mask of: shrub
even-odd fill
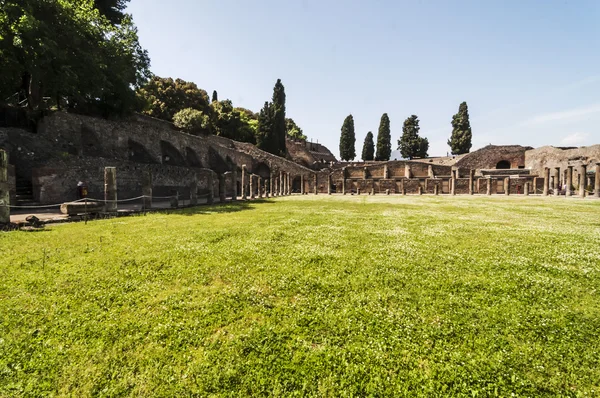
[[[196,135],[201,134],[208,134],[210,126],[210,120],[208,116],[201,111],[190,108],[185,108],[176,113],[173,118],[174,125],[187,133]]]

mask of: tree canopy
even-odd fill
[[[354,159],[356,157],[355,146],[355,133],[353,116],[351,114],[345,118],[341,130],[341,134],[339,147],[340,155],[341,160],[349,161]]]
[[[54,0],[2,0],[0,10],[0,95],[4,98],[16,96],[25,99],[30,109],[37,109],[43,106],[66,106],[83,111],[93,108],[105,114],[127,113],[136,107],[134,88],[143,84],[150,76],[148,54],[139,44],[137,30],[130,16],[122,12],[126,1]]]
[[[386,161],[390,159],[391,153],[391,142],[390,121],[387,113],[384,113],[381,118],[378,132],[377,141],[377,149],[376,153],[375,160],[380,161]]]
[[[369,131],[366,136],[364,141],[362,153],[362,160],[365,161],[372,161],[374,158],[374,150],[375,152],[374,145],[373,136],[372,132]]]
[[[286,126],[287,136],[292,137],[290,138],[301,139],[305,140],[308,138],[303,134],[303,130],[296,124],[294,120],[290,118],[286,118]]]
[[[404,121],[403,128],[403,134],[398,142],[398,149],[400,150],[402,157],[410,159],[417,158],[423,158],[428,156],[428,150],[429,144],[427,138],[423,138],[419,136],[419,130],[420,130],[418,117],[416,115],[412,115]]]
[[[284,157],[286,153],[286,136],[287,132],[286,123],[286,104],[285,106],[286,98],[285,89],[280,79],[278,79],[274,87],[272,102],[272,133],[271,138],[275,141],[272,147],[277,149],[271,153],[276,154]]]
[[[459,107],[458,113],[453,116],[451,124],[452,124],[452,133],[450,138],[447,142],[451,149],[452,154],[457,155],[467,153],[470,151],[472,144],[472,133],[469,118],[468,107],[466,102],[462,102]]]

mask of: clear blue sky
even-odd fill
[[[421,135],[429,138],[431,155],[445,155],[449,149],[446,142],[451,132],[451,118],[462,101],[467,101],[470,110],[474,149],[488,144],[557,145],[588,145],[600,143],[600,0],[492,1],[415,0],[411,1],[365,0],[258,0],[252,1],[132,0],[128,9],[138,27],[141,44],[149,51],[154,74],[193,81],[210,94],[216,88],[220,99],[230,98],[235,105],[258,111],[266,100],[270,100],[275,79],[281,78],[287,93],[287,115],[295,120],[309,138],[324,144],[338,156],[340,128],[344,119],[350,113],[354,115],[357,139],[356,150],[359,159],[365,134],[370,130],[376,135],[381,114],[387,111],[391,120],[393,148],[402,132],[402,122],[413,113],[420,117]]]

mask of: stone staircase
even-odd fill
[[[33,196],[33,190],[31,181],[22,177],[16,176],[16,206],[35,206],[40,204],[35,202]]]

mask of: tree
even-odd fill
[[[186,108],[176,113],[173,118],[173,122],[177,127],[190,134],[198,135],[201,134],[207,134],[210,130],[210,120],[209,116],[198,110],[190,108]]]
[[[372,132],[369,131],[366,136],[364,141],[362,153],[362,160],[365,161],[372,161],[374,156],[374,145],[373,136]]]
[[[418,117],[416,115],[412,115],[404,121],[403,128],[403,134],[398,142],[398,148],[404,158],[412,159],[416,157],[424,158],[428,156],[427,152],[429,146],[428,139],[419,137],[419,130],[420,130]]]
[[[216,102],[218,101],[218,97],[217,92],[216,90],[213,90],[212,97],[212,101],[210,102]]]
[[[340,155],[341,160],[349,161],[354,159],[356,157],[355,148],[355,135],[353,115],[350,115],[345,118],[341,130],[341,134],[339,147]]]
[[[94,0],[94,7],[114,25],[120,24],[123,20],[125,16],[124,12],[126,5],[130,0]]]
[[[263,107],[259,113],[257,130],[256,135],[256,141],[258,148],[271,153],[276,153],[279,149],[277,142],[273,137],[273,108],[271,103],[265,102]]]
[[[151,116],[169,121],[172,121],[173,116],[179,111],[183,109],[190,108],[209,114],[211,110],[209,106],[209,98],[206,91],[197,87],[195,83],[185,81],[181,79],[163,78],[154,76],[147,84],[138,90],[138,95],[144,105],[142,112]]]
[[[72,109],[82,111],[93,109],[100,110],[105,114],[130,112],[135,106],[134,89],[144,83],[150,76],[148,54],[139,45],[137,31],[130,16],[124,13],[119,19],[119,24],[114,24],[101,12],[97,12],[93,0],[2,0],[0,8],[0,64],[3,72],[0,77],[0,94],[4,99],[18,91],[26,97],[28,106],[32,109],[41,108],[43,97],[48,106],[55,105],[59,107],[66,104]]]
[[[284,157],[286,153],[286,108],[285,104],[286,100],[285,89],[279,78],[274,87],[272,102],[272,124],[270,139],[275,141],[267,146],[272,149],[271,153],[276,154]]]
[[[378,132],[377,141],[377,148],[375,160],[380,161],[389,161],[391,154],[391,142],[390,121],[387,113],[384,113],[381,118]]]
[[[211,130],[214,134],[242,142],[256,143],[256,129],[257,121],[255,115],[249,110],[242,108],[234,108],[231,100],[224,100],[211,103],[212,115],[212,126]]]
[[[452,117],[452,134],[450,138],[447,142],[451,149],[452,154],[458,155],[460,154],[469,153],[472,145],[472,133],[469,118],[468,107],[466,102],[462,102],[459,107],[458,113]]]
[[[293,119],[289,118],[286,118],[286,126],[287,136],[291,137],[292,138],[305,140],[308,138],[303,134],[303,130],[295,123]]]

